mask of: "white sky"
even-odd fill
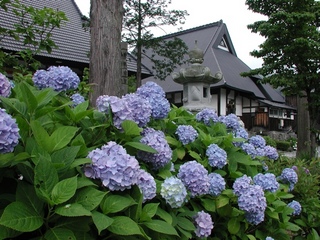
[[[245,0],[172,0],[172,4],[169,5],[170,8],[178,10],[186,10],[190,14],[186,18],[186,23],[181,26],[184,30],[195,27],[222,20],[227,26],[230,36],[238,57],[251,68],[256,68],[261,66],[262,60],[250,56],[249,52],[258,49],[259,44],[263,43],[264,38],[257,34],[251,32],[247,27],[247,25],[259,20],[265,19],[262,15],[256,14],[247,9],[247,5],[245,5]],[[75,0],[82,13],[89,16],[90,6],[90,0]],[[171,27],[164,30],[167,32],[162,32],[161,35],[177,32],[177,27]]]

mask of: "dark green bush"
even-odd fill
[[[263,136],[264,140],[265,138],[266,144],[267,145],[269,145],[276,148],[276,141],[269,136]]]
[[[288,151],[291,145],[290,142],[284,141],[277,141],[276,139],[275,143],[276,141],[276,147],[278,150],[287,151]]]

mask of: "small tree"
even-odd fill
[[[265,42],[260,45],[260,50],[254,50],[251,54],[252,56],[263,59],[263,66],[242,75],[251,75],[260,74],[264,77],[263,82],[268,82],[275,87],[282,87],[284,92],[288,94],[306,98],[307,102],[307,108],[309,112],[310,122],[310,128],[307,130],[311,140],[311,144],[305,144],[304,139],[308,139],[303,135],[305,130],[298,126],[298,150],[297,155],[303,152],[315,153],[317,117],[320,109],[320,84],[319,80],[320,62],[320,34],[318,29],[320,24],[320,2],[315,0],[306,0],[298,1],[294,0],[284,1],[268,0],[270,1],[258,0],[246,0],[246,5],[254,12],[262,14],[268,17],[268,19],[256,22],[248,26],[254,33],[258,33],[266,38]]]
[[[137,57],[137,78],[136,85],[138,88],[141,84],[141,77],[142,57],[148,57],[154,63],[155,77],[162,80],[172,72],[177,64],[181,64],[183,60],[183,56],[187,51],[187,46],[181,39],[177,38],[170,41],[165,41],[162,37],[155,38],[151,31],[153,29],[157,27],[160,28],[167,25],[176,26],[178,23],[183,24],[186,16],[188,15],[187,11],[177,10],[167,10],[168,6],[171,2],[166,0],[147,0],[142,2],[141,0],[126,0],[124,3],[125,12],[123,24],[123,40],[128,43],[131,47],[135,48],[135,53]],[[153,53],[151,57],[146,56],[145,53],[146,49],[151,49]],[[156,55],[161,57],[157,58],[154,58]]]

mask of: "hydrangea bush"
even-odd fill
[[[99,97],[94,107],[89,107],[89,101],[80,101],[72,105],[68,96],[69,91],[75,89],[78,81],[72,72],[65,68],[50,67],[48,71],[38,70],[31,79],[16,83],[9,97],[1,96],[2,119],[1,144],[3,150],[0,156],[0,239],[182,239],[286,239],[299,234],[300,229],[295,220],[299,219],[298,211],[302,211],[295,202],[292,187],[299,180],[292,172],[284,169],[282,174],[275,175],[263,166],[278,161],[277,152],[257,137],[249,137],[235,115],[217,116],[213,110],[205,109],[198,113],[192,113],[182,108],[170,107],[162,89],[156,83],[148,83],[140,87],[135,93],[120,97],[103,95]]]

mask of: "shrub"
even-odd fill
[[[267,145],[274,147],[277,147],[277,145],[276,141],[269,136],[263,136],[263,137],[265,140]]]
[[[287,151],[288,151],[291,145],[290,142],[284,141],[276,141],[276,147],[278,150]]]

